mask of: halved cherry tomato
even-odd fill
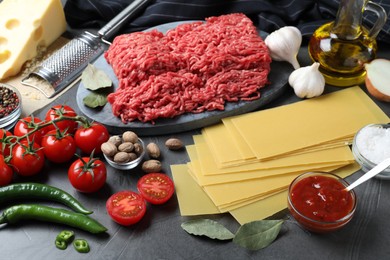
[[[45,116],[45,121],[48,122],[56,119],[61,116],[72,117],[78,116],[77,115],[77,114],[73,108],[69,106],[65,105],[55,105],[48,110]],[[73,120],[64,120],[55,123],[57,127],[61,130],[67,130],[68,133],[74,134],[78,126],[78,122]],[[54,125],[50,125],[52,126],[48,126],[46,131],[54,130],[55,129]]]
[[[29,116],[27,117],[22,118],[24,119],[19,119],[14,128],[14,135],[17,136],[22,136],[34,130],[37,126],[38,125],[44,123],[40,118],[34,117]],[[38,130],[29,136],[28,137],[29,140],[34,142],[40,145],[41,143],[42,137],[45,135],[46,131],[46,127],[45,127]]]
[[[93,154],[89,157],[83,157],[78,159],[69,167],[68,172],[68,177],[70,182],[75,189],[81,192],[88,193],[96,192],[97,191],[104,186],[107,176],[107,171],[104,163],[96,158],[93,158]]]
[[[142,196],[135,192],[131,191],[121,191],[114,194],[107,200],[106,204],[106,208],[108,213],[113,220],[119,224],[126,226],[134,224],[138,222],[142,219],[146,212],[146,204]]]
[[[70,161],[76,153],[76,145],[74,140],[72,136],[64,131],[59,130],[52,130],[47,133],[42,139],[42,145],[44,154],[47,159],[53,162],[58,163],[62,163]]]
[[[6,163],[3,156],[1,154],[0,156],[0,186],[5,186],[11,183],[13,175],[13,171],[11,167]]]
[[[138,190],[145,200],[153,204],[162,204],[168,201],[172,196],[174,192],[174,184],[172,180],[165,174],[161,173],[150,173],[141,177],[138,182],[137,185]]]
[[[15,170],[18,175],[25,176],[31,176],[39,173],[42,169],[45,163],[45,157],[43,152],[41,148],[37,143],[28,141],[24,140],[14,146],[12,150],[12,158],[10,163]]]
[[[76,130],[74,137],[76,144],[80,149],[83,153],[91,154],[93,150],[95,154],[101,153],[101,145],[109,139],[109,132],[105,126],[94,121],[90,126],[86,127],[82,126]]]

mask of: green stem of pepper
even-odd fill
[[[84,239],[76,239],[73,243],[74,247],[76,250],[77,251],[81,253],[87,253],[91,250],[90,249],[88,242]]]
[[[30,199],[32,198],[37,199],[41,199],[59,202],[82,214],[90,214],[93,212],[88,210],[78,201],[72,196],[66,192],[62,190],[55,187],[43,184],[35,183],[20,183],[16,184],[12,184],[7,186],[0,187],[0,204],[7,201],[13,201],[19,199]]]
[[[47,206],[30,204],[23,205],[18,205],[12,206],[3,211],[3,212],[0,216],[0,224],[6,224],[4,223],[14,224],[22,220],[28,220],[30,219],[55,223],[66,225],[77,228],[87,231],[91,233],[102,233],[108,230],[96,220],[86,215],[63,209],[50,207]]]

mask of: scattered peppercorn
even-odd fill
[[[6,117],[8,115],[18,107],[19,103],[19,98],[16,93],[12,90],[4,86],[0,86],[0,118]]]

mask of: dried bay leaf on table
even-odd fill
[[[184,230],[190,234],[195,235],[202,236],[206,236],[213,239],[224,240],[230,240],[234,238],[234,234],[231,232],[229,230],[219,223],[213,220],[209,219],[195,219],[197,220],[192,220],[182,223],[181,226]]]
[[[258,250],[266,247],[274,241],[278,235],[284,220],[262,220],[250,222],[241,226],[238,230],[233,240],[234,243],[245,248],[252,250]]]
[[[111,87],[112,85],[112,81],[104,71],[97,68],[93,65],[92,64],[88,64],[88,65],[82,73],[81,78],[85,88],[86,88],[93,91],[96,90],[103,88]]]

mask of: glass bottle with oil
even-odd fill
[[[364,81],[366,72],[363,65],[376,57],[377,45],[375,38],[387,20],[387,15],[384,9],[379,5],[367,0],[341,0],[336,18],[334,21],[323,25],[315,31],[310,40],[308,48],[310,56],[314,62],[320,63],[320,72],[323,74],[327,84],[340,87],[345,87],[360,84]],[[362,19],[364,11],[369,11],[375,14],[378,18],[376,22],[370,30],[362,25]]]

